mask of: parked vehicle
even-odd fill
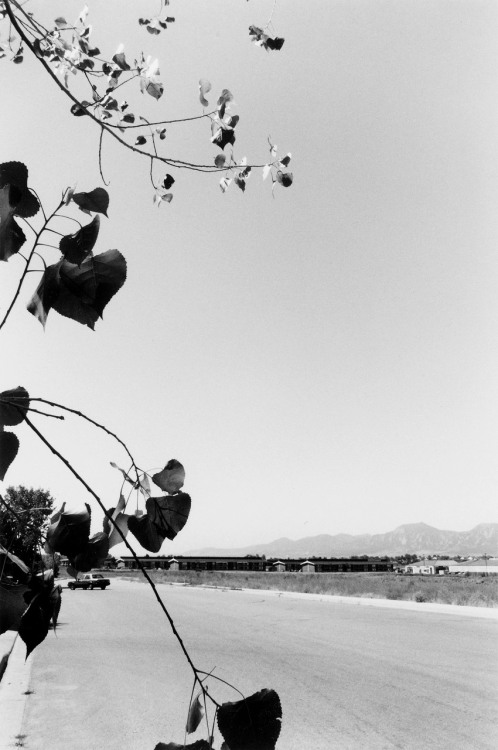
[[[85,573],[74,580],[68,581],[68,589],[74,590],[77,588],[88,589],[92,590],[95,588],[99,588],[103,590],[111,583],[109,578],[106,578],[100,574]]]

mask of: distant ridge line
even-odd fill
[[[402,525],[392,531],[381,534],[364,534],[360,535],[340,534],[334,535],[322,534],[294,540],[283,537],[267,543],[254,544],[243,547],[218,548],[210,547],[187,550],[184,555],[211,556],[242,556],[248,554],[266,555],[268,557],[349,557],[353,555],[368,555],[372,556],[413,554],[486,555],[498,556],[498,523],[480,523],[471,530],[461,532],[437,529],[421,522]]]

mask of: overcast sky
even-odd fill
[[[141,51],[159,58],[165,93],[159,103],[136,92],[122,93],[140,114],[157,119],[201,115],[197,84],[201,77],[212,81],[211,104],[225,87],[234,93],[233,113],[240,115],[234,156],[259,164],[267,162],[269,135],[282,156],[291,151],[294,186],[271,193],[271,184],[254,171],[244,194],[234,185],[222,196],[216,175],[176,171],[173,203],[155,208],[146,160],[104,139],[102,163],[110,195],[109,219],[103,218],[95,253],[117,247],[128,259],[128,282],[108,306],[94,332],[51,311],[45,329],[24,309],[40,277],[30,273],[18,305],[0,336],[3,389],[23,384],[29,392],[79,409],[120,435],[143,469],[158,469],[172,456],[184,462],[193,505],[189,524],[163,554],[206,546],[231,547],[324,533],[377,533],[420,520],[439,528],[461,530],[495,520],[498,479],[498,289],[497,4],[491,1],[357,0],[276,3],[273,30],[286,40],[282,51],[268,53],[250,43],[248,25],[265,25],[274,2],[172,1],[168,11],[177,21],[158,37],[149,35],[136,21],[157,11],[154,1],[89,3],[94,42],[108,58],[122,42],[130,60]],[[98,164],[98,129],[89,119],[72,117],[69,103],[28,52],[22,65],[0,60],[2,103],[0,161],[23,160],[47,211],[69,184],[86,191],[102,184]],[[70,460],[109,507],[117,501],[122,481],[108,461],[127,466],[127,457],[116,443],[77,420],[55,421],[38,416],[32,420]],[[21,449],[3,485],[41,486],[76,508],[90,497],[25,426],[19,426]],[[209,164],[220,150],[210,143],[209,122],[169,126],[165,154]],[[49,1],[31,4],[48,24],[60,13],[75,21],[82,3]],[[0,267],[1,307],[5,309],[23,264],[16,257]],[[58,260],[56,250],[45,250],[50,263]],[[93,530],[99,530],[101,515],[96,509]]]

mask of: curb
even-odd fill
[[[17,632],[10,631],[13,635],[11,646],[7,659],[7,664],[0,685],[0,711],[2,718],[0,726],[0,750],[8,750],[19,746],[19,739],[27,697],[27,693],[31,675],[33,655],[25,659],[26,647],[22,640],[17,637]]]
[[[9,657],[14,645],[15,640],[17,635],[17,631],[8,630],[0,635],[0,681],[7,667]]]
[[[189,585],[189,588],[198,588],[212,590],[236,592],[240,591],[255,595],[276,596],[274,597],[319,601],[328,603],[387,608],[391,609],[406,610],[429,613],[445,614],[486,619],[498,620],[498,608],[461,605],[442,604],[433,602],[417,602],[410,600],[394,600],[369,597],[351,597],[336,595],[283,591],[268,589],[241,588],[235,587],[202,585]]]

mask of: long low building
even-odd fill
[[[167,556],[156,557],[144,556],[139,558],[141,564],[150,569],[213,571],[250,571],[273,572],[301,572],[305,573],[326,572],[376,572],[393,570],[393,563],[387,559],[343,558],[281,559],[273,558],[267,559],[256,556],[234,557]],[[122,561],[125,568],[134,569],[138,567],[136,562],[132,556],[122,556]]]

